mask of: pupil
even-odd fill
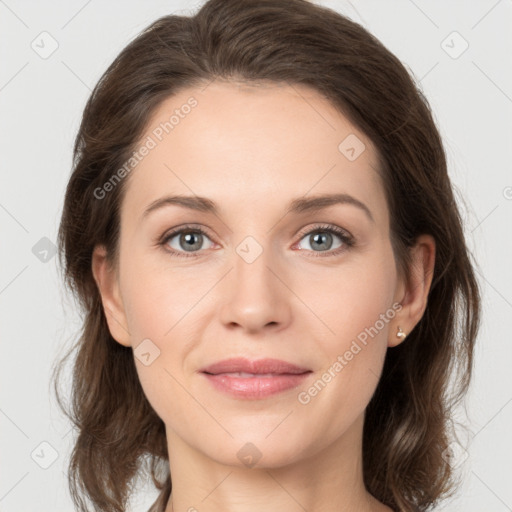
[[[325,234],[319,234],[313,235],[314,243],[316,243],[320,244],[322,249],[329,249],[330,245],[331,244],[327,244],[326,239],[328,240],[331,235],[327,233],[323,233]]]
[[[185,246],[190,249],[191,248],[200,248],[201,244],[199,241],[199,243],[195,242],[194,244],[194,237],[198,236],[198,234],[194,233],[189,233],[182,235],[182,240],[186,241],[185,242]],[[196,246],[198,247],[193,247]]]

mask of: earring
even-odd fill
[[[404,331],[398,326],[397,334],[396,335],[398,338],[405,339],[406,335]]]

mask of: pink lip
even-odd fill
[[[298,386],[312,371],[278,359],[265,359],[252,361],[244,358],[232,358],[208,366],[200,370],[215,388],[238,398],[253,399],[261,399]],[[232,375],[239,372],[253,375],[255,377]]]
[[[309,369],[300,367],[296,365],[277,359],[269,359],[251,360],[241,357],[223,360],[203,368],[199,371],[214,374],[239,372],[243,372],[257,374],[300,374],[310,371]]]

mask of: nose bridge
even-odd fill
[[[260,240],[253,236],[247,236],[236,246],[233,261],[234,270],[230,274],[229,289],[223,299],[222,321],[227,324],[236,323],[250,330],[256,330],[270,323],[275,324],[286,322],[289,313],[286,295],[286,288],[275,275],[276,262],[279,258],[273,256],[268,237]]]
[[[268,236],[264,239],[260,235],[257,240],[255,236],[248,235],[235,247],[234,268],[234,273],[233,278],[235,281],[237,294],[243,297],[249,292],[248,296],[265,295],[269,295],[266,300],[275,295],[275,284],[273,281],[275,278],[269,268],[275,265],[275,257],[273,257]]]

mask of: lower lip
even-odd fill
[[[237,398],[252,399],[262,399],[299,386],[311,372],[300,374],[281,374],[271,377],[239,377],[226,374],[219,374],[215,375],[203,373],[214,387],[219,390]]]

